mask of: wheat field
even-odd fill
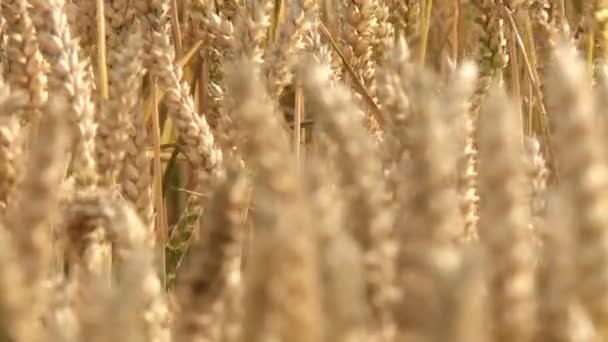
[[[608,0],[0,0],[0,342],[608,342],[608,112]]]

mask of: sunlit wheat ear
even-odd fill
[[[596,66],[595,72],[597,79],[597,86],[594,90],[594,102],[597,109],[606,108],[608,105],[608,63],[604,63]],[[598,114],[596,118],[599,128],[601,132],[601,137],[602,141],[606,141],[606,134],[608,131],[608,113],[602,110],[598,110]],[[608,158],[608,149],[603,149],[606,154],[606,158]]]
[[[176,338],[182,341],[201,341],[221,338],[222,327],[232,319],[229,314],[239,314],[230,310],[230,296],[239,301],[242,288],[241,277],[241,259],[242,245],[245,229],[243,220],[247,202],[247,184],[243,171],[234,166],[229,171],[226,179],[218,181],[214,186],[214,190],[203,223],[200,241],[190,247],[189,259],[178,280],[178,295],[181,313],[177,325]]]
[[[23,157],[21,147],[21,137],[17,114],[27,103],[27,95],[19,91],[12,91],[10,87],[2,81],[0,81],[0,214],[1,219],[4,215],[4,211],[14,189],[15,185],[18,180],[18,174]]]
[[[295,166],[294,161],[290,154],[287,135],[280,122],[281,117],[277,113],[276,103],[271,100],[263,88],[259,88],[260,77],[259,70],[250,64],[241,63],[230,67],[236,70],[231,73],[228,81],[230,95],[235,101],[235,115],[239,120],[239,128],[244,136],[242,149],[245,160],[254,170],[256,182],[261,187],[272,189],[273,196],[296,197],[296,190],[299,186],[297,180],[293,178],[292,172]],[[257,130],[265,126],[275,135],[271,138],[270,136],[253,134]],[[288,169],[280,168],[284,163]]]
[[[595,112],[590,84],[590,75],[583,62],[572,47],[563,44],[556,49],[549,84],[549,98],[555,110],[555,141],[560,178],[560,182],[567,197],[566,205],[572,206],[574,210],[575,250],[577,266],[577,292],[590,315],[600,338],[608,337],[608,286],[605,265],[608,261],[608,235],[605,228],[608,223],[606,211],[608,207],[608,197],[604,191],[608,186],[608,171],[606,161],[606,155],[601,146],[600,131],[596,126]]]
[[[119,50],[123,47],[127,47],[126,42],[122,36],[122,32],[128,32],[132,30],[132,26],[134,22],[136,11],[133,6],[129,1],[121,0],[108,0],[104,6],[106,39],[106,47],[108,51]],[[115,66],[115,61],[108,57],[107,63],[110,70],[112,70]],[[113,87],[114,81],[109,80],[110,87]],[[140,45],[143,42],[139,42]]]
[[[347,53],[350,60],[349,61],[366,87],[369,87],[371,94],[375,93],[373,81],[374,73],[373,52],[372,48],[374,31],[377,25],[376,19],[374,15],[374,2],[370,0],[362,0],[360,1],[344,1],[344,9],[346,17],[345,24],[342,34],[344,39],[348,45]]]
[[[608,76],[607,53],[608,0],[43,0],[0,0],[0,342],[585,342],[608,340],[608,138]],[[170,235],[165,247],[155,234],[155,207]],[[292,130],[291,113],[302,114],[301,126]],[[576,49],[562,46],[559,35],[576,42]],[[493,80],[501,79],[501,89],[487,93]],[[310,52],[320,66],[301,57]],[[486,95],[491,95],[479,118],[478,114]],[[105,39],[95,33],[105,23]],[[152,196],[152,180],[160,194]],[[423,58],[431,68],[418,65]]]
[[[537,38],[534,42],[539,57],[537,63],[537,67],[539,70],[539,75],[543,75],[545,73],[552,51],[555,47],[559,36],[558,21],[558,9],[555,2],[551,1],[538,1],[533,3],[530,12],[534,31]],[[540,78],[541,82],[544,83],[544,79]]]
[[[83,55],[94,57],[95,52],[96,34],[96,5],[95,1],[71,1],[66,3],[65,10],[71,32],[73,32],[73,36],[78,39]],[[109,6],[105,6],[107,11]]]
[[[535,242],[538,243],[538,233],[536,230],[537,227],[542,225],[546,212],[546,203],[548,188],[548,182],[549,172],[545,158],[541,151],[541,146],[539,140],[533,137],[525,139],[524,146],[525,150],[524,157],[529,188],[528,195],[531,217],[530,227],[533,231]]]
[[[51,299],[49,302],[49,307],[48,311],[43,319],[43,323],[48,331],[48,338],[56,340],[60,340],[68,342],[76,340],[78,336],[79,320],[74,309],[75,290],[74,284],[65,278],[63,273],[47,280],[46,285],[49,289]]]
[[[1,266],[0,288],[2,291],[0,294],[0,320],[2,327],[0,337],[8,341],[14,340],[24,337],[33,337],[27,335],[28,330],[32,330],[30,312],[26,300],[31,294],[21,287],[24,277],[23,270],[14,260],[18,259],[19,255],[17,250],[12,242],[12,237],[6,229],[3,223],[1,224],[0,241],[0,262]],[[38,331],[38,327],[33,327],[34,331]]]
[[[170,9],[170,1],[164,0],[152,1],[154,0],[135,0],[133,3],[133,7],[141,21],[144,38],[143,60],[144,60],[143,66],[152,76],[159,77],[154,71],[155,66],[158,68],[167,67],[163,65],[158,65],[157,60],[154,56],[153,46],[155,45],[153,36],[154,32],[158,32],[164,27],[169,25],[170,18],[168,13]]]
[[[150,241],[155,236],[138,216],[134,209],[129,205],[119,203],[113,205],[113,211],[108,218],[108,234],[113,243],[114,262],[115,266],[113,270],[118,281],[113,294],[114,298],[112,310],[122,314],[124,318],[115,317],[117,322],[114,326],[124,325],[124,329],[116,329],[114,339],[123,338],[120,330],[130,331],[132,335],[144,341],[165,342],[171,341],[171,314],[169,310],[166,295],[157,270],[157,257]]]
[[[13,89],[2,79],[0,82],[0,117],[5,118],[12,116],[16,116],[27,104],[27,94],[22,91]]]
[[[351,84],[358,83],[362,84],[368,94],[377,102],[377,92],[375,78],[375,70],[376,66],[373,59],[374,55],[373,47],[374,32],[378,24],[374,12],[374,2],[370,0],[362,0],[360,1],[342,1],[345,19],[343,20],[344,25],[341,29],[341,38],[344,42],[344,50],[345,56],[356,74],[357,80],[353,80],[349,77]],[[364,123],[371,131],[376,132],[379,130],[379,124],[371,112],[363,112]],[[358,92],[357,99],[360,99]],[[360,103],[365,104],[361,100]]]
[[[480,250],[476,247],[468,247],[461,251],[459,257],[450,262],[445,264],[439,273],[440,285],[441,313],[435,323],[433,334],[437,341],[489,341],[487,325],[487,298],[485,294],[484,271]]]
[[[106,298],[109,302],[111,293],[112,250],[108,227],[109,222],[108,217],[113,214],[112,199],[107,191],[97,190],[81,191],[74,193],[64,204],[64,221],[61,226],[62,237],[66,240],[66,276],[73,287],[75,300],[74,307],[77,316],[81,317],[81,326],[78,333],[108,339],[103,322],[95,322],[99,317],[103,317],[106,307],[92,305],[97,299]]]
[[[304,38],[304,43],[308,51],[312,51],[312,56],[321,64],[330,66],[331,71],[330,80],[334,81],[338,81],[342,72],[342,62],[336,54],[336,50],[332,48],[331,44],[324,39],[320,29],[321,20],[318,16],[312,23],[313,27]]]
[[[407,28],[404,32],[404,37],[408,39],[413,39],[419,36],[420,34],[423,18],[424,3],[420,0],[407,0],[408,6],[407,16],[405,17],[407,21]]]
[[[395,186],[399,181],[395,178],[399,176],[396,168],[403,158],[409,157],[409,139],[408,128],[412,121],[411,94],[411,80],[414,67],[410,60],[411,52],[404,38],[399,38],[394,45],[386,54],[382,66],[377,72],[379,102],[382,106],[385,124],[385,131],[386,163],[389,168],[392,185]]]
[[[399,242],[398,271],[398,281],[401,291],[399,301],[395,308],[401,338],[423,339],[430,338],[434,323],[438,318],[440,307],[440,279],[438,275],[442,262],[454,259],[453,243],[461,233],[455,172],[458,159],[456,139],[446,112],[439,111],[446,99],[441,97],[435,92],[439,82],[435,74],[420,68],[415,68],[412,73],[410,95],[418,100],[412,103],[413,115],[406,131],[410,156],[398,165],[399,185],[397,196],[397,218],[395,222],[395,235]]]
[[[214,177],[220,177],[223,173],[223,154],[217,145],[213,134],[204,114],[200,116],[195,110],[193,98],[190,92],[190,87],[187,83],[182,81],[183,70],[175,62],[175,51],[170,41],[169,28],[166,13],[161,12],[156,14],[160,27],[152,31],[152,50],[149,57],[152,64],[150,71],[151,75],[157,79],[159,85],[166,93],[164,100],[168,108],[168,112],[174,122],[178,138],[183,144],[183,152],[190,163],[195,173],[196,185],[197,190],[202,191],[209,186],[209,178]],[[201,197],[200,207],[204,207],[204,197]]]
[[[367,266],[366,276],[370,293],[370,299],[380,331],[388,337],[394,335],[394,324],[390,307],[394,301],[395,291],[395,271],[394,266],[397,247],[392,236],[392,228],[393,214],[389,205],[381,161],[372,138],[353,114],[359,111],[345,86],[332,86],[328,77],[327,69],[311,63],[301,65],[300,75],[303,79],[305,95],[312,112],[317,114],[316,119],[328,140],[335,144],[336,154],[332,156],[340,167],[340,183],[345,194],[346,208],[345,222],[360,245],[364,254],[364,262]]]
[[[81,55],[80,47],[70,32],[64,10],[65,2],[61,0],[36,0],[31,2],[34,22],[38,34],[40,49],[50,68],[48,75],[49,98],[60,96],[66,96],[68,106],[64,112],[70,124],[71,142],[70,149],[73,153],[73,172],[79,186],[86,187],[92,187],[96,185],[97,179],[97,173],[94,156],[94,150],[96,129],[94,119],[94,106],[92,98],[93,85],[88,75],[87,62]]]
[[[472,62],[464,61],[449,77],[449,83],[446,90],[446,100],[448,131],[453,133],[455,147],[446,153],[454,153],[458,154],[457,169],[457,189],[460,199],[460,209],[464,224],[462,236],[465,241],[475,239],[477,235],[478,207],[479,201],[477,185],[477,149],[475,142],[473,122],[470,115],[471,103],[470,99],[475,88],[475,84],[478,74],[478,69]]]
[[[525,190],[526,180],[521,155],[523,151],[521,143],[517,138],[521,128],[517,123],[517,116],[513,106],[501,89],[495,86],[491,89],[489,97],[482,110],[479,133],[480,151],[480,210],[479,235],[484,244],[488,261],[488,280],[493,331],[496,341],[532,341],[535,327],[534,270],[534,258],[528,227],[530,219]]]
[[[240,10],[244,9],[244,5],[243,1],[239,0],[225,0],[221,2],[220,2],[218,8],[219,6],[219,10],[229,19],[232,20],[236,14],[237,11]]]
[[[341,190],[336,185],[337,172],[329,167],[330,160],[317,154],[311,157],[306,165],[305,174],[309,197],[318,237],[319,250],[318,259],[321,284],[321,298],[323,306],[323,313],[326,319],[322,324],[324,331],[324,341],[340,341],[345,342],[366,341],[374,330],[373,322],[369,308],[366,290],[367,286],[363,261],[363,254],[357,242],[348,231],[344,225],[344,199],[340,194]]]
[[[129,124],[141,125],[129,120],[129,114],[142,110],[136,107],[140,93],[143,73],[142,64],[142,34],[139,28],[134,28],[133,30],[119,36],[126,42],[118,49],[108,51],[108,58],[113,64],[108,76],[111,83],[108,102],[102,107],[102,112],[98,114],[98,123],[96,145],[96,152],[97,164],[100,175],[100,184],[109,187],[116,185],[118,175],[124,162],[132,163],[132,160],[125,160],[126,145],[130,131]]]
[[[477,90],[472,100],[473,117],[476,121],[479,108],[488,89],[494,79],[503,79],[503,70],[507,65],[509,58],[507,50],[507,42],[505,38],[505,28],[504,21],[499,14],[499,8],[495,0],[474,0],[473,5],[478,9],[478,16],[475,21],[477,23],[479,32],[479,49],[477,53],[480,72],[478,86]]]
[[[4,213],[7,203],[11,196],[18,178],[18,172],[20,169],[23,154],[21,142],[21,130],[17,117],[11,116],[0,119],[3,121],[0,125],[0,173],[1,177],[0,186],[0,212]],[[0,217],[4,217],[3,213]]]
[[[130,206],[114,202],[107,193],[97,192],[89,195],[77,194],[67,210],[67,229],[72,239],[70,247],[81,253],[80,260],[68,259],[71,263],[68,275],[76,288],[74,309],[80,320],[79,334],[97,341],[112,341],[124,334],[137,341],[170,341],[170,328],[169,314],[161,283],[156,272],[154,252],[148,242],[150,233]],[[113,278],[108,273],[109,241],[114,249]],[[118,330],[111,328],[125,324],[124,328]],[[77,239],[82,240],[78,246]]]
[[[222,119],[222,111],[224,106],[225,98],[224,71],[226,65],[237,51],[236,47],[236,41],[241,38],[235,34],[236,11],[242,9],[240,5],[226,6],[223,2],[207,1],[193,1],[188,6],[192,8],[186,14],[191,24],[189,29],[195,40],[200,39],[204,41],[205,49],[201,49],[200,54],[205,61],[202,69],[205,82],[200,82],[201,90],[205,95],[203,99],[207,121],[212,128],[216,129]],[[247,11],[242,11],[238,13],[246,15]]]
[[[142,103],[138,102],[129,113],[129,136],[126,143],[125,152],[125,161],[122,167],[121,182],[121,187],[123,195],[127,201],[130,201],[137,211],[145,225],[152,231],[154,228],[154,218],[152,192],[152,176],[150,168],[151,162],[148,152],[148,148],[151,139],[148,134],[146,124],[144,107]]]
[[[40,210],[41,216],[26,212],[25,222],[36,223],[33,231],[23,231],[20,220],[16,216],[14,200],[24,204],[23,194],[14,194],[13,190],[15,183],[18,179],[16,172],[21,162],[28,160],[28,164],[36,162],[35,158],[26,158],[21,154],[20,143],[17,135],[19,126],[15,116],[15,110],[21,108],[25,105],[25,94],[17,92],[11,92],[9,88],[4,82],[0,82],[0,155],[0,175],[2,187],[2,207],[0,217],[0,228],[1,232],[0,241],[0,260],[2,272],[0,284],[1,291],[0,300],[0,312],[2,324],[2,338],[9,340],[40,338],[40,327],[31,324],[35,316],[43,313],[41,306],[45,293],[36,288],[42,284],[44,253],[40,253],[38,243],[49,243],[45,240],[44,229],[49,228],[39,224],[44,222],[47,205],[44,191]],[[31,255],[24,255],[20,245],[33,247],[35,252]],[[33,186],[32,171],[28,175],[28,183]],[[36,146],[33,151],[37,152],[36,157],[40,156],[40,146]],[[7,213],[5,209],[8,203],[11,210]],[[48,129],[53,133],[57,133],[52,126]],[[42,222],[33,217],[42,218]],[[33,189],[30,185],[30,195]],[[35,282],[29,284],[26,280]],[[17,264],[16,260],[23,261]],[[19,226],[13,227],[13,223]]]
[[[269,98],[259,86],[260,80],[254,65],[240,64],[233,67],[228,82],[230,94],[236,99],[235,111],[246,137],[242,151],[250,157],[246,160],[255,172],[254,213],[253,219],[255,227],[249,270],[246,274],[245,311],[243,330],[244,341],[258,341],[274,337],[280,341],[312,342],[320,338],[319,320],[320,316],[319,289],[316,256],[316,249],[310,227],[309,208],[303,197],[303,184],[299,178],[295,161],[289,150],[289,144]],[[270,134],[258,134],[262,129]],[[291,271],[296,268],[301,271],[295,273]]]
[[[396,37],[404,37],[411,36],[411,32],[412,33],[416,31],[416,23],[409,19],[416,16],[418,13],[414,13],[417,9],[419,12],[419,8],[412,8],[411,4],[415,1],[407,0],[405,1],[388,1],[389,12],[389,16],[388,20],[392,25],[394,29]],[[420,20],[417,17],[416,20]]]
[[[245,12],[241,12],[235,19],[235,47],[234,58],[246,58],[251,62],[255,64],[260,64],[264,62],[263,55],[267,31],[270,25],[270,19],[269,14],[264,5],[268,3],[266,0],[257,0],[252,1],[253,7]]]
[[[383,59],[389,48],[393,45],[395,38],[395,30],[392,23],[389,21],[390,13],[390,8],[386,2],[375,2],[373,9],[374,9],[373,14],[377,23],[374,28],[372,34],[373,60],[377,66]]]
[[[564,192],[559,190],[552,193],[548,200],[546,218],[537,228],[543,243],[538,275],[539,318],[538,341],[573,341],[573,321],[571,313],[576,299],[575,287],[574,236],[570,228],[573,223],[574,214],[571,206],[567,204]]]
[[[592,17],[593,19],[593,28],[595,31],[597,42],[598,47],[594,54],[594,55],[598,61],[605,62],[608,55],[608,2],[602,0],[594,1]]]
[[[207,7],[208,2],[204,1],[186,1],[184,4],[184,14],[182,17],[182,24],[181,31],[183,35],[185,44],[191,45],[193,41],[202,40],[204,39],[205,32],[203,30],[201,26],[201,20],[203,17],[201,14],[202,10]],[[142,6],[142,8],[146,8]]]
[[[125,256],[120,270],[116,272],[122,280],[114,286],[111,300],[106,304],[109,304],[109,312],[105,314],[106,320],[112,323],[106,333],[110,337],[109,341],[114,341],[118,339],[129,339],[129,341],[146,341],[167,342],[171,341],[169,327],[168,312],[164,297],[164,292],[154,264],[153,250],[147,249],[137,249],[130,252]]]
[[[235,29],[232,20],[227,17],[221,10],[212,8],[219,6],[214,6],[213,2],[201,2],[202,10],[192,14],[199,17],[200,25],[199,29],[204,32],[204,38],[207,48],[200,51],[205,60],[205,77],[207,81],[202,85],[206,87],[205,113],[210,126],[214,128],[218,128],[218,124],[222,114],[221,111],[224,105],[225,96],[224,71],[226,64],[233,59],[233,55],[236,51],[235,47],[237,38],[235,34]]]
[[[97,282],[93,281],[83,286],[82,282],[77,283],[79,287],[85,287],[85,289],[78,288],[78,298],[75,310],[79,319],[79,338],[86,336],[88,340],[98,342],[107,342],[111,341],[112,328],[110,328],[110,319],[103,319],[109,314],[112,298],[112,288],[104,282]]]
[[[63,177],[63,152],[67,144],[65,123],[61,119],[61,114],[67,108],[63,98],[55,98],[50,104],[50,108],[45,114],[41,122],[45,128],[40,134],[33,145],[26,161],[26,170],[23,180],[20,185],[20,191],[9,205],[6,220],[8,229],[11,233],[16,252],[21,262],[22,277],[20,287],[28,296],[28,311],[29,319],[34,320],[39,319],[44,312],[49,298],[43,285],[51,269],[52,238],[51,229],[57,218],[59,195],[59,185]],[[34,326],[18,332],[19,339],[40,338],[42,332]]]
[[[380,336],[371,334],[373,330],[369,328],[370,312],[366,303],[366,288],[365,273],[361,251],[354,239],[345,232],[339,232],[330,238],[322,254],[323,262],[323,279],[325,283],[323,297],[326,304],[325,313],[327,318],[325,336],[327,341],[336,341],[347,342],[366,341],[371,338]]]
[[[291,83],[293,76],[293,67],[296,61],[297,54],[304,48],[303,41],[304,35],[312,28],[312,24],[317,8],[317,0],[305,0],[300,2],[297,12],[290,8],[290,12],[296,12],[288,17],[287,21],[281,28],[278,34],[277,40],[270,46],[265,55],[263,67],[268,79],[268,91],[270,95],[279,98],[285,87]]]
[[[28,10],[28,3],[24,0],[9,2],[5,8],[5,11],[10,12],[14,20],[9,20],[8,31],[7,29],[8,39],[9,68],[8,80],[13,89],[19,89],[25,91],[28,96],[28,109],[25,116],[22,121],[31,121],[43,106],[47,98],[47,81],[45,73],[45,64],[38,45],[38,41],[32,19]]]
[[[242,59],[261,66],[264,61],[264,57],[267,35],[270,25],[270,12],[268,8],[270,2],[266,0],[254,0],[249,11],[241,11],[234,19],[235,23],[234,28],[235,32],[234,48],[229,57],[227,57],[223,64],[229,67],[230,61],[234,62]],[[222,147],[228,154],[232,150],[237,150],[241,144],[238,141],[239,137],[236,120],[233,116],[234,99],[229,96],[224,96],[222,101],[216,129],[216,136]],[[208,86],[217,90],[217,88],[211,81]],[[220,87],[219,91],[224,91]]]

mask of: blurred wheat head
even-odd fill
[[[608,341],[608,129],[608,2],[563,0],[296,0],[1,0],[0,9],[0,341],[251,342],[498,342]]]

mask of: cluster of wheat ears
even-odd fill
[[[459,342],[608,341],[608,147],[608,139],[608,0],[589,0],[0,0],[0,342],[206,342]]]

